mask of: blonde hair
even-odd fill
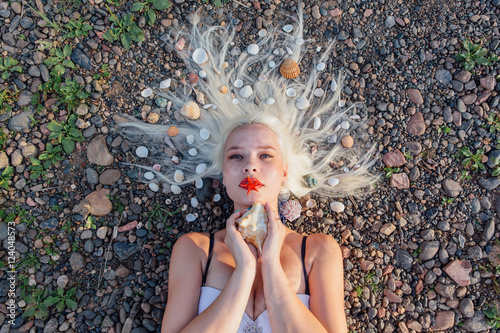
[[[315,97],[314,93],[320,73],[316,69],[316,62],[307,81],[303,83],[299,81],[303,74],[294,80],[285,79],[279,72],[279,65],[288,57],[300,64],[303,55],[301,43],[302,39],[302,11],[301,6],[293,33],[288,34],[274,29],[268,29],[267,35],[258,42],[259,54],[251,55],[244,51],[236,57],[238,49],[233,43],[234,30],[216,26],[205,27],[198,13],[194,16],[192,29],[189,33],[181,32],[176,38],[185,38],[190,47],[178,52],[190,73],[206,72],[206,79],[200,78],[195,85],[180,84],[174,89],[156,93],[172,102],[172,110],[177,113],[186,102],[205,99],[200,118],[196,120],[186,120],[175,122],[180,134],[170,138],[177,151],[183,155],[179,165],[174,164],[170,156],[164,152],[166,132],[173,123],[166,125],[148,124],[137,120],[120,123],[122,133],[132,141],[139,144],[146,142],[151,154],[151,160],[162,165],[163,170],[159,172],[147,166],[142,167],[156,173],[159,178],[171,184],[181,185],[193,182],[200,178],[220,178],[222,171],[222,155],[225,142],[232,129],[249,124],[260,124],[266,126],[274,132],[283,151],[284,162],[288,167],[288,178],[280,193],[281,198],[293,193],[297,198],[312,192],[322,195],[339,197],[360,196],[370,190],[372,184],[379,178],[369,170],[376,161],[373,157],[374,149],[368,141],[366,121],[357,114],[361,105],[354,104],[348,108],[339,107],[342,83],[341,77],[337,75],[338,88],[332,93],[330,80],[326,86],[324,97]],[[305,97],[311,105],[305,110],[299,110],[296,106],[296,98],[289,98],[286,91],[291,88],[295,89],[297,97]],[[253,88],[253,94],[248,98],[243,98],[233,83],[238,79]],[[208,53],[208,61],[198,66],[192,59],[192,52],[200,47]],[[345,149],[339,141],[347,134],[354,138],[354,147]],[[173,177],[175,170],[183,171],[185,179],[177,183]],[[197,174],[194,169],[201,163],[208,164],[204,174]],[[326,62],[333,43],[321,55],[319,62]],[[200,130],[204,128],[210,132],[210,139],[201,140]],[[327,181],[333,177],[341,182],[336,186],[330,186]],[[192,146],[187,144],[186,137],[191,134],[196,138]],[[315,117],[322,121],[319,129],[312,128]],[[191,156],[186,152],[194,146],[199,154]],[[224,94],[219,91],[220,86],[226,86],[230,91]],[[268,65],[272,62],[277,64],[274,68]],[[331,162],[338,164],[332,168]],[[272,105],[269,98],[275,101]]]

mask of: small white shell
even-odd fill
[[[195,182],[195,186],[198,190],[199,189],[203,187],[203,180],[200,178],[198,178]]]
[[[195,138],[193,134],[190,134],[186,136],[186,140],[189,145],[193,144],[195,140]]]
[[[180,186],[176,185],[171,185],[170,190],[171,188],[172,193],[176,194],[180,194],[182,191]]]
[[[221,200],[221,195],[219,194],[215,194],[213,198],[214,202],[217,202]]]
[[[342,121],[341,125],[341,129],[342,128],[346,130],[350,128],[350,125],[348,121]]]
[[[196,173],[199,174],[203,174],[207,169],[207,165],[204,163],[200,163],[202,164],[197,165],[196,169]]]
[[[293,50],[291,48],[287,47],[286,48],[287,52],[289,55],[293,55]]]
[[[255,55],[259,53],[259,46],[256,44],[249,44],[247,48],[247,52],[252,55]]]
[[[149,183],[149,188],[154,192],[158,192],[159,190],[159,185],[155,183]]]
[[[146,98],[152,95],[153,93],[152,89],[151,88],[147,88],[145,89],[141,92],[141,96]]]
[[[289,97],[295,97],[296,95],[296,90],[293,88],[288,88],[286,91],[286,95]]]
[[[347,173],[351,170],[347,167],[344,167],[343,171],[345,172],[343,173]]]
[[[260,80],[258,81],[264,81],[268,78],[264,75],[263,74],[259,75],[258,79]]]
[[[300,46],[304,44],[304,42],[303,38],[300,38],[300,37],[296,39],[295,42],[296,45]]]
[[[147,148],[143,146],[138,146],[136,150],[136,155],[139,157],[144,158],[148,156],[148,150]]]
[[[192,207],[195,208],[197,207],[199,203],[197,199],[194,197],[192,198],[191,198],[190,202]]]
[[[191,156],[195,156],[199,153],[198,152],[196,148],[192,148],[188,150],[188,154]]]
[[[327,138],[327,142],[329,143],[333,143],[333,144],[337,142],[338,138],[339,137],[335,134],[331,134],[333,135],[329,135]]]
[[[243,81],[240,79],[238,79],[234,81],[234,86],[239,89],[240,88],[243,86]]]
[[[149,172],[149,171],[145,173],[144,176],[147,180],[151,180],[154,179],[155,176],[153,172]]]
[[[323,62],[321,62],[317,64],[316,68],[318,71],[322,71],[325,70],[326,66],[327,65]]]
[[[310,104],[307,98],[303,97],[298,97],[295,102],[295,106],[300,110],[303,110],[309,107],[310,105]]]
[[[174,180],[177,182],[182,182],[184,179],[184,175],[183,171],[179,170],[176,170],[174,173]]]
[[[201,107],[206,110],[206,109],[210,109],[209,108],[214,106],[214,104],[206,104]]]
[[[265,104],[272,105],[275,103],[275,99],[271,98],[267,98],[265,102],[267,103]]]
[[[344,204],[340,202],[331,202],[330,205],[330,209],[331,207],[332,211],[339,213],[343,212],[345,208]]]
[[[336,81],[333,77],[331,82],[330,89],[333,93],[334,92],[336,91],[338,86]]]
[[[171,156],[173,157],[171,158],[174,164],[178,164],[180,163],[179,160],[178,156],[174,155],[175,156]]]
[[[160,88],[161,90],[168,89],[171,85],[171,80],[170,78],[165,80],[164,80],[160,82]]]
[[[210,137],[210,133],[207,129],[203,128],[200,131],[200,137],[202,140],[206,140]]]
[[[317,117],[315,117],[313,121],[313,128],[314,130],[318,130],[320,128],[321,124],[321,119]]]
[[[354,115],[349,116],[349,119],[356,119],[354,120],[359,119],[360,119],[360,116],[356,114]]]
[[[199,77],[203,79],[204,78],[206,78],[207,74],[205,70],[200,70],[198,74]]]
[[[239,100],[235,98],[232,100],[233,104],[237,105],[238,103],[239,105]]]
[[[344,100],[339,100],[338,103],[339,108],[340,107],[344,107],[346,105],[346,101]]]
[[[293,25],[284,25],[286,26],[282,26],[284,27],[282,28],[284,32],[290,33],[293,29]]]
[[[268,64],[269,67],[271,68],[275,68],[276,67],[276,63],[274,61],[270,61]]]
[[[166,136],[164,139],[165,144],[166,144],[171,148],[174,150],[175,150],[175,146],[173,144],[172,139],[171,141],[170,137]]]
[[[327,180],[329,186],[333,187],[339,184],[339,182],[340,182],[338,178],[331,177],[333,178],[329,178],[328,181]]]
[[[250,97],[253,93],[253,90],[251,86],[248,85],[240,89],[239,93],[241,97],[246,98]]]
[[[258,35],[261,37],[265,37],[267,34],[267,30],[263,29],[261,29],[260,31],[259,29]]]
[[[187,214],[186,217],[186,221],[188,222],[192,222],[196,220],[196,216],[194,214],[190,213],[191,214]]]
[[[325,93],[323,89],[321,88],[316,88],[314,91],[314,96],[318,97],[322,97],[324,94]]]
[[[193,51],[192,57],[193,61],[198,64],[202,64],[208,61],[208,56],[207,52],[203,49],[201,48],[199,48]]]
[[[314,199],[310,199],[306,201],[306,207],[309,208],[314,208],[312,207],[316,206],[316,201]]]

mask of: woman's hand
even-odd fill
[[[226,226],[226,232],[225,243],[234,259],[236,269],[241,268],[250,268],[256,271],[257,261],[257,249],[251,244],[246,243],[243,239],[241,233],[237,229],[235,220],[243,215],[247,211],[246,210],[242,211],[238,211],[234,213],[227,219]]]
[[[267,236],[263,244],[262,253],[260,257],[263,264],[280,265],[280,256],[281,250],[284,240],[286,233],[286,228],[282,223],[279,217],[278,213],[273,210],[269,203],[266,203],[265,208],[267,212],[268,216],[268,229]]]

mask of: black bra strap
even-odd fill
[[[211,261],[214,243],[214,235],[212,232],[210,235],[210,239],[209,252],[207,261],[205,269],[202,280],[202,286],[206,285],[205,284],[209,266]]]
[[[302,242],[301,253],[302,259],[302,263],[304,275],[306,289],[305,290],[305,294],[309,295],[309,290],[308,275],[306,269],[305,263],[306,247],[306,242],[307,236],[304,236]]]

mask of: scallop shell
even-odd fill
[[[326,64],[323,62],[318,63],[316,66],[316,68],[318,71],[322,71],[326,68]]]
[[[318,130],[321,126],[321,119],[317,117],[316,116],[313,120],[313,128],[314,130]]]
[[[199,118],[200,116],[200,109],[197,103],[193,101],[190,101],[183,105],[183,106],[180,111],[181,115],[182,115],[186,118],[191,120],[195,120]]]
[[[224,85],[223,85],[219,87],[219,91],[223,94],[226,94],[228,91],[228,87]]]
[[[310,199],[306,201],[306,207],[308,208],[312,208],[316,206],[316,201],[314,199]]]
[[[172,80],[170,78],[165,80],[164,80],[160,82],[160,89],[162,90],[170,88]]]
[[[242,87],[243,85],[243,81],[240,79],[238,79],[234,81],[234,87],[238,88],[238,89]]]
[[[280,67],[280,72],[282,76],[288,79],[294,79],[298,77],[300,73],[300,68],[298,64],[293,60],[289,58],[286,58]]]
[[[200,163],[202,164],[197,165],[196,169],[196,173],[199,174],[203,174],[207,169],[207,165],[204,163]]]
[[[195,156],[199,153],[198,152],[196,148],[192,148],[188,150],[188,154],[191,156]]]
[[[173,184],[175,185],[171,185],[170,190],[171,188],[172,193],[177,194],[179,194],[183,191],[182,190],[180,186]]]
[[[207,129],[203,128],[201,129],[200,130],[200,138],[203,140],[208,140],[209,136],[210,138],[210,133]]]
[[[179,129],[175,126],[171,126],[167,131],[167,135],[171,136],[169,137],[174,137],[179,134]]]
[[[244,240],[256,246],[260,253],[262,253],[262,246],[265,239],[267,235],[267,229],[268,217],[263,205],[259,203],[254,203],[251,209],[246,212],[241,218],[236,219],[236,223],[238,224],[238,228]]]
[[[316,88],[314,91],[314,96],[318,97],[322,97],[324,94],[325,93],[323,89],[321,88]]]
[[[259,53],[259,46],[256,44],[249,44],[247,48],[247,52],[252,55],[255,55]]]
[[[267,34],[267,30],[263,29],[260,29],[258,33],[259,37],[265,37]]]
[[[184,173],[180,170],[176,170],[174,173],[174,180],[177,182],[182,182],[184,179]]]
[[[184,38],[180,38],[176,43],[174,47],[177,51],[181,51],[184,47],[185,46],[185,42],[186,42]]]
[[[309,107],[310,105],[310,104],[307,98],[303,97],[299,97],[295,102],[295,106],[300,110],[303,110]]]
[[[302,207],[299,202],[298,202],[294,200],[288,200],[280,209],[280,213],[288,220],[292,222],[293,221],[300,217],[302,209]]]
[[[340,213],[344,211],[345,209],[345,205],[343,203],[339,202],[331,202],[330,205],[331,210],[337,213]]]
[[[267,98],[265,102],[267,103],[265,104],[272,105],[275,103],[275,99],[271,98]]]
[[[190,134],[186,136],[186,140],[189,145],[193,144],[195,139],[195,138],[193,134]]]
[[[199,77],[196,73],[189,73],[188,72],[187,77],[189,80],[191,84],[195,84],[198,81]]]
[[[296,95],[296,90],[293,88],[288,88],[286,91],[286,95],[289,97],[295,97]]]
[[[138,146],[136,150],[136,155],[139,157],[144,158],[148,156],[148,150],[147,148],[143,146]]]
[[[339,184],[339,182],[340,182],[338,178],[331,177],[333,178],[329,178],[328,181],[327,180],[329,186],[333,187]]]
[[[203,180],[201,178],[197,178],[199,179],[196,179],[195,183],[195,187],[198,189],[202,188],[203,186]]]
[[[240,89],[239,93],[241,97],[246,98],[250,97],[253,93],[253,90],[251,86],[247,85]]]
[[[203,49],[201,48],[195,49],[192,55],[192,58],[194,62],[200,65],[208,61],[208,56],[207,52]]]
[[[159,185],[155,183],[149,183],[149,188],[154,192],[158,192],[159,190]]]
[[[151,180],[154,179],[155,176],[153,172],[148,171],[148,172],[145,173],[144,176],[147,180]]]
[[[152,124],[157,123],[159,119],[159,115],[157,113],[151,112],[153,113],[149,113],[147,117],[147,121]]]
[[[141,96],[146,98],[152,95],[153,93],[152,89],[151,88],[147,88],[145,89],[141,92]]]
[[[284,32],[290,33],[293,29],[293,25],[284,25],[286,26],[282,26],[284,27],[282,28]]]
[[[342,138],[341,142],[343,147],[347,148],[351,148],[353,145],[353,139],[350,135],[346,135],[346,136]]]

